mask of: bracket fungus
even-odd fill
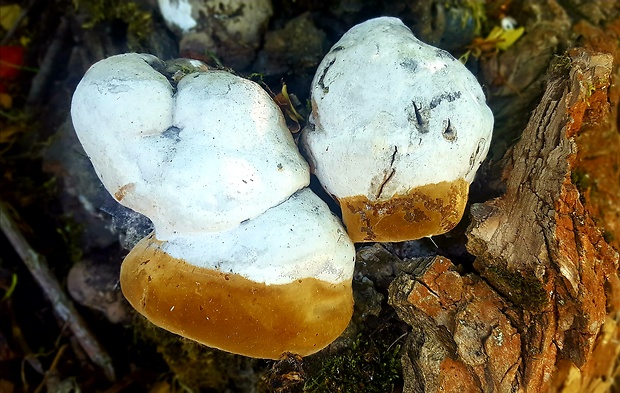
[[[351,28],[331,49],[319,66],[312,84],[312,114],[302,136],[302,143],[314,172],[324,187],[340,204],[347,231],[354,242],[411,240],[447,232],[459,222],[464,212],[470,184],[488,151],[492,134],[493,116],[486,104],[483,91],[473,75],[447,52],[419,41],[398,18],[382,17],[367,21]]]
[[[120,280],[122,291],[132,305],[156,325],[209,346],[252,357],[277,359],[285,351],[307,356],[326,346],[344,330],[351,316],[353,303],[351,284],[355,252],[352,244],[338,221],[323,202],[306,187],[309,182],[308,166],[299,153],[277,106],[257,84],[220,70],[209,70],[200,62],[190,61],[181,76],[169,79],[162,70],[171,67],[153,56],[131,53],[106,58],[89,68],[74,93],[71,112],[75,130],[99,177],[106,188],[120,203],[151,218],[156,231],[141,240],[123,260]]]

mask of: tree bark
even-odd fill
[[[545,92],[520,139],[505,155],[503,177],[505,191],[501,197],[470,206],[471,223],[467,231],[469,252],[476,257],[474,264],[475,273],[464,274],[447,258],[418,259],[390,285],[390,301],[402,319],[412,326],[402,361],[405,380],[405,392],[459,391],[464,392],[577,392],[604,391],[612,385],[617,356],[620,352],[618,320],[620,289],[618,273],[619,255],[608,243],[596,223],[574,171],[579,162],[577,134],[598,122],[613,128],[609,96],[613,64],[613,56],[581,48],[572,50],[551,68]]]

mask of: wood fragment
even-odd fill
[[[619,256],[603,237],[572,178],[572,171],[578,161],[576,137],[601,109],[601,103],[606,103],[613,60],[612,56],[583,49],[574,49],[567,54],[568,63],[551,69],[545,93],[517,144],[506,154],[504,175],[505,193],[500,197],[471,207],[472,222],[468,230],[468,251],[476,257],[474,265],[477,273],[462,274],[446,257],[413,260],[417,267],[402,271],[390,286],[389,300],[401,319],[412,326],[402,359],[406,392],[438,392],[444,390],[470,392],[601,392],[611,386],[620,353],[620,279],[618,275]]]
[[[444,257],[439,256],[416,260],[414,269],[399,274],[389,287],[389,302],[396,310],[400,318],[412,326],[412,331],[408,337],[402,362],[405,381],[405,392],[432,392],[449,391],[472,392],[513,392],[518,385],[518,372],[521,361],[520,357],[521,341],[517,329],[511,324],[514,312],[507,301],[475,274],[461,275],[451,261]]]
[[[588,115],[593,90],[604,95],[609,87],[613,60],[611,55],[576,49],[568,53],[571,67],[567,70],[560,67],[554,69],[541,102],[533,113],[521,139],[511,151],[505,172],[506,192],[502,197],[471,207],[472,223],[468,231],[468,250],[477,257],[475,267],[494,288],[523,311],[518,325],[524,345],[521,386],[528,391],[547,391],[563,387],[563,381],[550,377],[562,372],[564,368],[582,370],[592,361],[594,348],[599,341],[608,312],[607,305],[617,294],[609,292],[610,281],[617,279],[618,255],[604,240],[601,232],[582,203],[579,192],[571,178],[577,152],[575,139]],[[588,389],[590,375],[581,374],[584,389]]]
[[[45,257],[33,250],[10,215],[6,205],[0,201],[0,227],[2,231],[46,295],[56,314],[61,320],[67,324],[73,334],[79,341],[91,360],[101,368],[109,381],[115,381],[115,374],[111,358],[92,333],[63,290],[47,263]]]

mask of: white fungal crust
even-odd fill
[[[350,29],[331,49],[320,64],[312,84],[312,113],[309,126],[304,130],[303,143],[315,172],[325,189],[339,199],[351,196],[365,195],[369,200],[386,200],[395,195],[404,195],[414,188],[430,184],[462,180],[471,183],[479,166],[487,154],[492,135],[493,117],[480,86],[472,74],[448,53],[419,41],[398,18],[383,17],[364,22]]]
[[[237,274],[253,281],[273,285],[289,284],[303,278],[312,277],[327,283],[335,284],[352,281],[355,251],[352,243],[340,223],[331,213],[323,201],[306,187],[293,195],[287,201],[268,210],[258,217],[243,223],[233,230],[219,233],[178,237],[162,244],[161,249],[174,258],[182,259],[195,266],[227,273]]]
[[[196,20],[193,16],[191,0],[158,0],[160,11],[164,19],[168,25],[178,28],[183,33],[187,32],[194,28],[197,24]]]
[[[273,8],[270,0],[255,0],[251,1],[243,0],[158,0],[159,8],[163,18],[170,27],[179,29],[182,33],[186,33],[197,27],[201,18],[215,19],[219,22],[217,28],[223,29],[232,37],[237,37],[240,41],[252,45],[260,43],[260,33],[266,25],[273,13]]]
[[[278,107],[263,89],[254,83],[222,71],[212,71],[192,74],[179,81],[176,94],[166,78],[148,64],[158,59],[148,55],[124,54],[105,59],[92,66],[77,87],[72,104],[72,115],[76,132],[106,189],[122,204],[147,216],[154,222],[159,240],[169,240],[183,234],[224,231],[237,227],[241,222],[255,217],[285,200],[292,194],[310,183],[308,166],[298,152]]]

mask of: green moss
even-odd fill
[[[494,287],[508,298],[514,303],[522,306],[530,310],[543,310],[549,301],[547,294],[540,281],[533,276],[533,272],[531,277],[525,276],[518,272],[513,272],[496,265],[487,267],[482,274],[489,282]]]
[[[591,188],[592,184],[589,174],[582,170],[576,169],[571,174],[571,179],[572,183],[576,186],[579,191],[582,192],[586,191]]]
[[[401,347],[392,338],[388,340],[383,336],[377,340],[369,339],[367,334],[359,334],[351,346],[343,350],[339,354],[323,359],[317,372],[311,374],[304,388],[304,392],[317,393],[343,393],[352,392],[383,393],[392,392],[402,378],[399,352]]]
[[[590,106],[590,104],[589,100],[593,93],[597,90],[596,86],[592,83],[588,82],[586,85],[586,89],[585,94],[584,101],[587,102],[588,106]]]
[[[610,243],[614,242],[616,237],[615,237],[614,233],[611,232],[605,229],[603,229],[603,234],[602,234],[605,241],[610,244]]]
[[[464,6],[470,9],[473,20],[475,25],[474,36],[480,36],[481,34],[483,25],[487,22],[487,19],[485,7],[485,3],[477,0],[467,0],[464,2]],[[463,28],[468,23],[466,18],[463,22]]]
[[[122,21],[127,27],[127,35],[128,49],[137,51],[153,31],[152,16],[150,12],[141,8],[136,2],[119,0],[74,0],[74,5],[76,9],[83,9],[89,18],[83,26],[83,28],[88,29],[92,28],[101,23],[107,21]]]
[[[246,391],[252,382],[252,378],[245,375],[249,369],[260,373],[263,366],[257,359],[252,359],[217,350],[180,337],[156,326],[140,315],[136,315],[134,322],[134,330],[137,338],[156,344],[158,351],[172,372],[172,383],[181,389],[178,391],[192,392],[207,391],[212,392],[237,391]]]
[[[551,64],[551,68],[554,70],[568,70],[571,68],[572,64],[572,60],[570,56],[566,55],[554,55],[554,57],[552,60]]]
[[[57,227],[56,231],[64,241],[67,252],[71,261],[75,263],[82,260],[83,256],[82,241],[81,237],[83,230],[83,226],[66,215],[63,220],[62,226]]]

